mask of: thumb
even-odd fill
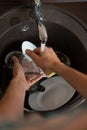
[[[17,57],[15,56],[13,56],[12,59],[14,63],[14,64],[19,63],[19,61]]]
[[[31,57],[34,61],[38,60],[39,57],[34,51],[27,49],[26,52],[27,55]]]

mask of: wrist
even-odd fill
[[[62,71],[64,67],[64,64],[62,62],[58,61],[57,61],[53,63],[51,67],[51,70],[55,72],[56,73],[60,74]]]

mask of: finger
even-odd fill
[[[23,69],[20,63],[19,62],[18,58],[15,56],[13,56],[12,59],[14,64],[13,65],[13,77],[15,77],[18,73],[19,71]]]
[[[40,55],[40,47],[39,47],[35,49],[34,48],[34,53],[37,53],[35,54]]]
[[[13,56],[12,59],[14,63],[14,64],[19,63],[19,61],[17,57],[15,56]]]
[[[36,78],[35,78],[31,80],[28,81],[29,84],[32,85],[36,83],[38,81],[43,77],[43,74],[38,75]]]
[[[18,58],[15,56],[12,57],[14,65],[13,66],[13,70],[16,70],[20,68],[20,64]]]
[[[49,50],[53,51],[53,48],[49,47]]]
[[[36,78],[38,76],[36,75],[34,76],[32,76],[28,79],[31,80],[32,80]]]
[[[39,58],[39,56],[32,51],[28,49],[26,50],[26,54],[30,56],[33,60],[35,60]]]
[[[41,48],[39,47],[35,49],[34,48],[34,52],[39,55],[42,53],[41,50]],[[48,50],[49,49],[46,45],[45,50],[44,52]]]

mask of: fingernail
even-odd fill
[[[17,63],[18,62],[18,58],[15,56],[13,56],[12,59],[14,63]]]
[[[14,56],[13,55],[12,60],[15,60],[16,57]]]
[[[26,49],[26,53],[29,53],[31,51],[28,49]]]

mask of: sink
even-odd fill
[[[48,39],[47,46],[51,47],[53,48],[55,52],[61,52],[67,55],[71,62],[71,67],[72,67],[86,74],[87,74],[87,28],[85,24],[77,18],[71,14],[63,10],[57,8],[56,6],[44,5],[42,8],[42,16],[44,20],[44,23],[47,29],[48,35]],[[0,66],[0,85],[2,93],[2,97],[3,96],[6,90],[10,80],[12,78],[12,74],[8,69],[5,64],[4,60],[7,54],[11,51],[12,51],[16,50],[21,51],[21,46],[22,42],[26,40],[31,42],[35,44],[37,47],[41,45],[39,39],[37,26],[33,18],[32,17],[32,10],[28,7],[24,6],[26,7],[19,7],[11,10],[2,14],[0,18]],[[86,100],[77,92],[75,92],[74,96],[64,105],[57,109],[49,112],[44,112],[47,113],[54,112],[54,111],[58,112],[60,111],[71,110],[75,108],[84,102]],[[25,102],[25,109],[32,111],[27,101],[30,94],[28,90],[26,93]]]

